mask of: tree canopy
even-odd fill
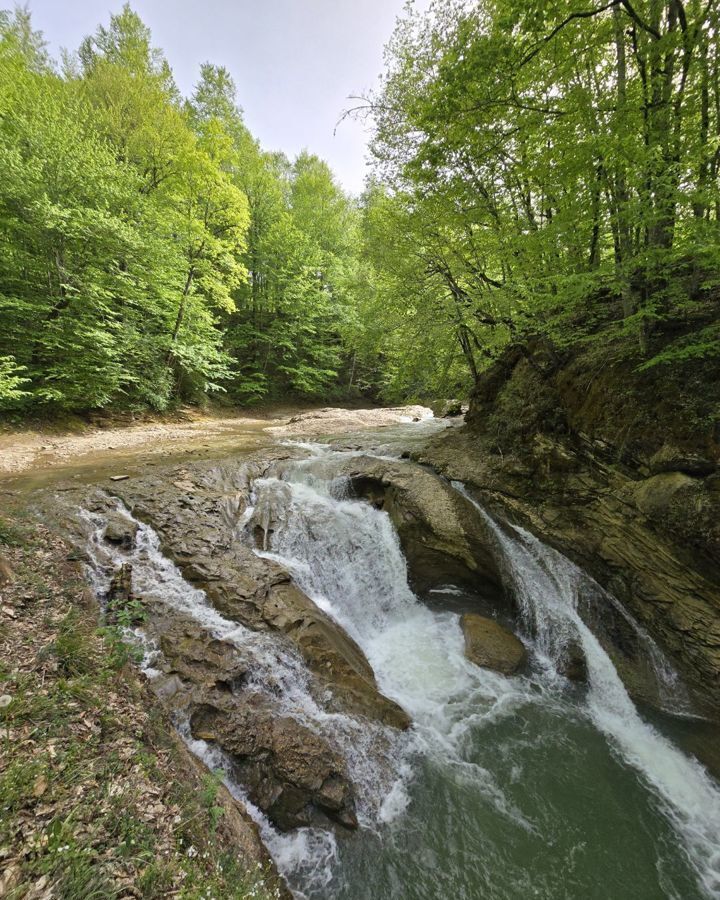
[[[394,400],[461,394],[508,342],[538,330],[559,343],[600,341],[647,367],[720,353],[717,295],[720,267],[720,65],[718,0],[438,0],[421,16],[409,6],[386,50],[387,70],[377,91],[359,100],[355,113],[371,117],[373,170],[362,198],[347,196],[324,161],[305,150],[294,160],[262,148],[246,126],[229,71],[206,62],[190,98],[181,97],[168,61],[137,14],[127,4],[58,66],[24,8],[0,14],[0,409],[167,406],[220,391],[238,403],[291,395],[330,398],[361,392]]]
[[[127,4],[65,61],[61,71],[53,65],[25,9],[0,15],[0,321],[0,405],[86,409],[117,404],[165,408],[172,402],[222,390],[244,401],[293,392],[312,396],[331,389],[344,362],[341,333],[349,314],[348,282],[354,270],[358,208],[340,189],[326,164],[306,151],[294,161],[263,151],[244,125],[231,76],[224,68],[205,63],[191,98],[181,98],[168,63],[137,14]]]
[[[720,82],[717,2],[713,0],[614,0],[610,2],[490,0],[480,2],[435,2],[427,16],[406,15],[388,48],[388,72],[380,91],[360,101],[359,110],[371,113],[376,124],[374,147],[378,184],[368,199],[369,247],[383,287],[375,309],[386,318],[385,346],[402,376],[397,388],[407,390],[412,371],[423,368],[428,376],[453,369],[453,348],[464,357],[466,371],[472,378],[505,342],[528,330],[546,331],[561,342],[596,337],[601,319],[603,340],[615,339],[644,366],[720,351],[716,301],[708,303],[708,292],[717,285],[720,260]],[[653,339],[667,320],[686,320],[683,338],[659,351]],[[431,366],[420,363],[428,348],[400,337],[409,328],[432,337]]]

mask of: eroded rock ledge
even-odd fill
[[[407,561],[411,582],[419,594],[436,584],[446,582],[467,584],[490,599],[497,605],[504,605],[505,599],[501,577],[486,529],[480,518],[461,495],[433,472],[412,463],[363,456],[350,458],[339,471],[350,478],[354,493],[387,511],[395,526]]]
[[[223,615],[254,630],[280,632],[296,647],[331,699],[331,704],[339,711],[356,713],[395,727],[406,728],[411,720],[401,708],[379,692],[371,667],[358,645],[293,583],[289,574],[274,561],[257,557],[239,531],[239,524],[248,503],[251,483],[274,462],[288,456],[287,450],[273,454],[263,453],[242,462],[222,465],[199,464],[117,484],[112,488],[138,518],[150,524],[160,535],[164,553],[177,564],[187,579],[204,590],[213,606]]]
[[[478,384],[465,427],[451,430],[434,439],[418,459],[450,479],[462,480],[488,509],[522,525],[568,556],[614,594],[670,655],[704,711],[716,717],[720,710],[720,491],[718,428],[692,432],[690,413],[682,408],[681,388],[669,384],[663,396],[640,390],[638,377],[626,372],[627,384],[634,390],[633,403],[625,412],[625,425],[617,408],[615,420],[608,413],[610,387],[592,372],[581,371],[581,361],[564,358],[540,342],[509,350]],[[665,421],[657,421],[657,404],[674,410]],[[642,422],[655,420],[654,430],[643,430]],[[588,379],[587,395],[578,389]]]
[[[109,484],[106,491],[74,491],[66,498],[87,508],[104,523],[99,539],[114,561],[107,596],[109,621],[119,620],[124,609],[133,612],[145,598],[133,595],[133,553],[138,550],[138,528],[117,506],[116,495],[138,520],[152,526],[161,539],[163,553],[177,564],[186,580],[203,590],[209,604],[225,618],[259,635],[248,642],[218,638],[197,619],[164,602],[161,591],[145,604],[144,633],[158,648],[151,685],[164,707],[189,729],[190,737],[210,741],[224,751],[250,798],[281,829],[310,825],[356,827],[355,789],[338,742],[305,711],[285,702],[280,660],[285,658],[290,678],[299,679],[310,703],[328,713],[350,714],[402,730],[410,725],[408,713],[379,692],[371,666],[359,646],[294,584],[288,572],[275,562],[256,556],[242,528],[252,482],[270,467],[298,452],[281,448],[221,464],[199,463],[157,470],[151,474]],[[86,526],[76,521],[79,547],[87,540]],[[376,738],[381,744],[388,733],[380,727]]]

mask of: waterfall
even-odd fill
[[[265,692],[282,714],[291,716],[337,745],[347,763],[348,772],[357,789],[357,819],[368,827],[380,818],[380,808],[399,793],[404,772],[400,763],[399,745],[407,738],[393,729],[366,720],[325,710],[313,696],[313,676],[297,652],[272,634],[253,631],[221,615],[212,607],[203,591],[185,580],[177,566],[162,553],[158,534],[150,526],[135,519],[120,501],[114,501],[114,514],[123,517],[137,530],[133,547],[129,550],[102,540],[107,522],[103,515],[80,509],[79,516],[86,534],[87,573],[93,589],[100,600],[107,594],[113,573],[124,563],[131,563],[133,593],[142,599],[150,618],[159,612],[170,612],[192,619],[206,634],[235,646],[250,665],[249,683],[255,691]],[[319,889],[329,882],[337,845],[334,833],[307,826],[287,834],[278,832],[233,779],[230,759],[217,747],[191,737],[187,717],[179,712],[176,727],[189,748],[213,770],[222,769],[229,791],[243,802],[261,829],[264,841],[282,872]],[[159,675],[162,651],[142,627],[125,630],[125,637],[145,654],[140,668],[150,680]]]
[[[720,896],[720,791],[701,765],[685,755],[640,717],[610,658],[577,611],[579,592],[587,576],[568,559],[520,527],[510,526],[507,532],[494,521],[458,482],[455,487],[477,508],[493,534],[527,628],[532,632],[536,651],[546,661],[556,667],[570,640],[580,643],[587,662],[589,689],[587,699],[587,711],[595,725],[605,734],[625,762],[637,769],[656,794],[666,815],[670,817],[682,839],[704,887],[710,896]]]
[[[189,748],[212,767],[224,769],[229,790],[249,807],[275,860],[299,898],[358,900],[390,895],[422,900],[451,896],[512,900],[520,894],[549,897],[583,895],[600,877],[610,896],[683,898],[720,897],[720,804],[717,787],[704,770],[640,718],[606,652],[577,612],[589,580],[576,566],[520,529],[500,529],[472,499],[496,540],[498,555],[521,610],[532,665],[527,673],[508,678],[468,662],[458,613],[428,608],[412,592],[398,536],[387,513],[349,496],[347,479],[336,475],[349,454],[319,445],[306,445],[307,458],[286,462],[275,477],[260,478],[252,486],[252,507],[223,525],[237,541],[261,532],[266,537],[258,555],[274,559],[289,570],[300,587],[359,643],[373,668],[380,690],[410,712],[414,726],[404,735],[362,719],[327,712],[312,690],[312,676],[299,655],[271,634],[258,634],[223,617],[162,553],[157,533],[140,522],[132,550],[106,544],[101,515],[86,513],[90,572],[99,596],[106,592],[112,572],[123,562],[131,562],[134,591],[153,609],[191,617],[210,634],[231,643],[251,662],[253,689],[266,690],[283,710],[334,742],[346,758],[359,798],[360,834],[341,837],[311,827],[280,835],[232,779],[230,760],[215,746],[193,738],[182,714],[176,723]],[[581,646],[588,664],[588,690],[570,684],[556,671],[569,642]],[[151,679],[163,661],[148,635],[136,634],[146,651],[145,670]],[[586,827],[588,813],[601,823],[597,845]],[[457,586],[443,583],[433,593],[463,595]],[[607,868],[608,853],[615,853],[616,871]],[[597,780],[591,764],[603,767]],[[132,518],[119,503],[117,513]]]
[[[529,692],[518,679],[508,679],[467,662],[458,614],[433,612],[417,599],[409,587],[406,563],[390,516],[367,503],[346,499],[345,481],[317,478],[318,466],[298,464],[287,472],[284,480],[269,477],[255,482],[255,517],[272,530],[271,551],[259,551],[260,555],[279,561],[314,602],[335,619],[361,646],[374,670],[381,691],[395,700],[411,714],[422,743],[434,745],[460,764],[462,738],[467,729],[469,708],[487,715],[526,700]],[[325,458],[322,466],[325,472],[331,459]]]

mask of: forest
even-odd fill
[[[507,344],[529,334],[545,334],[558,345],[600,346],[641,369],[720,355],[716,292],[720,275],[720,12],[716,0],[552,0],[451,1],[419,14],[409,6],[386,50],[387,69],[376,91],[350,100],[344,114],[372,122],[372,172],[362,197],[345,194],[327,164],[307,150],[293,160],[260,145],[246,127],[234,82],[226,69],[206,62],[190,97],[180,96],[169,62],[129,4],[61,60],[52,60],[27,8],[0,13],[0,409],[17,414],[119,408],[160,410],[214,396],[242,405],[279,397],[417,400],[462,395]]]
[[[221,0],[205,4],[123,0],[97,25],[95,2],[43,0],[3,11],[0,0],[0,897],[9,900],[526,900],[720,900],[720,0]],[[383,71],[366,89],[348,82],[381,64]]]

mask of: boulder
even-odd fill
[[[288,715],[279,715],[260,694],[247,694],[238,702],[230,703],[221,696],[195,709],[191,718],[190,726],[193,737],[216,743],[231,756],[239,778],[247,787],[251,801],[259,806],[280,829],[322,824],[326,817],[348,828],[357,827],[353,789],[342,758],[330,745],[326,739]]]
[[[715,463],[694,453],[685,451],[671,445],[666,444],[650,458],[649,465],[651,474],[655,475],[667,472],[680,472],[697,477],[702,477],[712,474],[716,469]]]
[[[119,513],[109,513],[103,536],[110,543],[121,547],[126,550],[130,550],[134,547],[138,529],[137,524],[131,520]]]
[[[397,531],[407,562],[411,582],[417,593],[424,593],[441,582],[464,584],[499,604],[505,602],[502,581],[492,549],[491,539],[481,519],[468,500],[443,479],[426,468],[413,463],[379,459],[374,457],[356,457],[348,460],[343,473],[349,477],[355,494],[383,509],[389,514]]]
[[[566,646],[558,664],[558,671],[564,676],[572,681],[583,682],[587,682],[587,662],[582,649],[578,643],[574,641]]]
[[[465,655],[472,662],[481,667],[488,668],[506,675],[515,674],[527,662],[527,652],[524,645],[517,637],[494,620],[474,613],[466,613],[461,618],[461,625],[465,640]]]

